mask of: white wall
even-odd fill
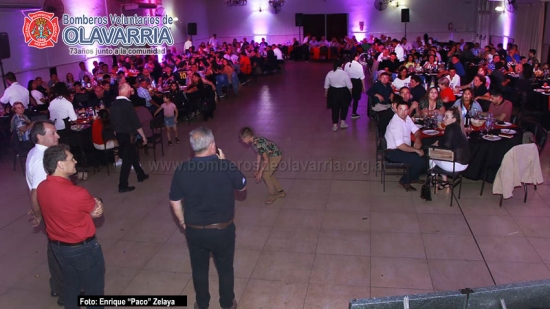
[[[393,37],[402,37],[404,33],[404,25],[401,21],[401,9],[405,7],[410,8],[410,18],[411,22],[407,24],[407,35],[410,39],[426,33],[443,42],[452,38],[457,41],[461,39],[472,40],[476,34],[477,0],[400,0],[400,7],[396,8],[391,6],[381,12],[374,9],[374,1],[360,0],[287,0],[279,14],[273,14],[268,9],[267,0],[248,0],[248,5],[241,7],[229,7],[221,0],[206,0],[208,13],[208,23],[210,31],[217,34],[222,41],[230,41],[234,38],[243,38],[265,37],[269,43],[284,43],[299,35],[299,30],[295,25],[295,13],[318,14],[349,13],[349,35],[355,35],[359,40],[369,34],[379,35],[383,33]],[[450,22],[454,24],[456,30],[454,34],[447,30]],[[364,30],[360,32],[359,21],[364,21],[365,26]]]
[[[198,46],[202,42],[207,42],[210,35],[208,22],[206,22],[208,18],[206,2],[201,0],[163,0],[163,6],[166,10],[166,14],[178,17],[179,20],[175,26],[171,28],[177,48],[182,50],[183,44],[187,39],[187,23],[197,23],[197,35],[192,37],[195,46]]]

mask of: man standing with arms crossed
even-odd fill
[[[70,176],[76,173],[76,160],[66,144],[49,147],[44,153],[43,166],[49,176],[37,187],[37,195],[42,211],[51,248],[59,262],[64,277],[65,285],[64,304],[66,309],[80,309],[78,297],[82,290],[88,295],[103,295],[104,289],[105,263],[101,247],[96,240],[95,233],[96,229],[92,219],[101,217],[103,213],[103,206],[100,199],[92,197],[87,190],[72,183]],[[103,308],[102,305],[94,308]]]
[[[59,135],[58,135],[54,125],[46,121],[37,121],[34,124],[30,134],[32,141],[35,145],[28,154],[26,162],[26,179],[29,189],[32,210],[28,211],[32,218],[32,223],[33,227],[38,227],[42,220],[42,212],[37,197],[37,188],[40,183],[46,179],[47,175],[44,169],[43,162],[44,153],[47,148],[58,144]],[[50,282],[51,296],[58,297],[57,305],[63,305],[64,293],[64,282],[62,273],[58,262],[54,255],[49,242],[48,244],[47,253],[49,271],[51,276],[49,282]]]
[[[234,291],[234,273],[233,264],[235,248],[235,225],[233,221],[235,209],[234,190],[244,191],[246,187],[246,178],[237,168],[235,164],[225,159],[223,152],[217,149],[211,129],[200,127],[190,132],[190,141],[195,157],[179,166],[173,177],[169,196],[172,209],[180,224],[186,231],[186,237],[189,249],[194,287],[196,294],[196,302],[193,309],[205,309],[209,307],[210,298],[208,277],[210,253],[212,253],[219,277],[219,284],[220,306],[224,309],[237,309]],[[185,199],[185,213],[182,205]]]

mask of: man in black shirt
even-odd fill
[[[416,75],[412,75],[411,78],[410,84],[411,88],[410,90],[412,98],[412,102],[416,102],[418,103],[421,99],[425,97],[426,93],[426,89],[423,87],[421,78],[420,77]]]
[[[173,211],[180,224],[186,231],[186,237],[191,261],[193,281],[196,297],[194,308],[204,309],[209,307],[210,296],[208,286],[209,259],[212,252],[219,278],[219,284],[220,306],[225,309],[233,309],[237,308],[234,291],[234,276],[233,263],[235,247],[235,226],[233,222],[235,208],[234,195],[235,190],[244,191],[246,187],[246,178],[237,168],[235,164],[225,159],[223,152],[216,147],[212,131],[207,128],[200,127],[190,132],[190,141],[195,157],[189,161],[182,163],[175,172],[172,181],[169,198]],[[185,214],[183,207],[182,200],[185,200]]]
[[[122,160],[119,182],[119,193],[132,191],[136,188],[128,186],[128,179],[130,171],[132,165],[137,175],[138,182],[142,182],[150,177],[145,174],[138,161],[138,154],[135,142],[135,136],[136,132],[142,136],[146,136],[143,131],[142,126],[135,111],[132,103],[129,99],[133,90],[129,84],[124,83],[119,86],[119,95],[111,106],[110,112],[112,129],[116,133],[116,137],[118,141]],[[143,145],[147,145],[147,139],[143,138]]]
[[[386,60],[383,60],[379,65],[379,69],[391,73],[396,73],[399,67],[400,67],[400,63],[395,52],[391,52],[390,54],[390,58]]]

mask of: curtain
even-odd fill
[[[520,55],[527,56],[529,49],[536,49],[539,60],[542,52],[545,10],[544,3],[540,3],[522,4],[518,4],[517,10],[515,14],[514,31],[515,35],[514,38],[519,50]]]

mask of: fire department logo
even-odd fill
[[[41,49],[51,47],[58,41],[59,30],[58,17],[54,17],[54,13],[49,13],[42,11],[28,14],[28,17],[25,17],[23,28],[23,33],[25,38],[25,42],[28,43],[28,46],[35,47]]]

